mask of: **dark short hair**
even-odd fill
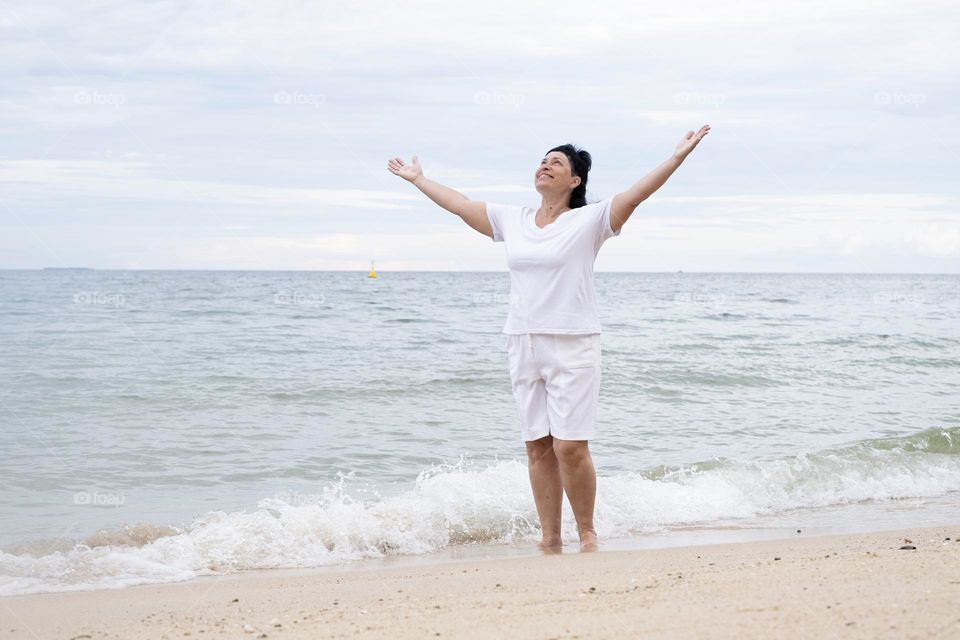
[[[579,185],[572,191],[570,198],[570,208],[578,208],[586,205],[586,189],[589,172],[592,166],[592,158],[589,152],[579,148],[572,144],[565,144],[552,148],[549,152],[559,151],[565,154],[570,162],[572,175],[580,177],[581,181]]]

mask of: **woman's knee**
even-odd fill
[[[589,454],[588,441],[562,440],[554,438],[553,443],[553,450],[560,463],[566,465],[575,465],[579,463],[583,460],[589,458]]]
[[[527,452],[528,460],[532,465],[542,460],[545,456],[552,456],[553,452],[553,443],[554,439],[549,434],[545,437],[530,441],[525,442]]]

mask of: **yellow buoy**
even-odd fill
[[[371,266],[369,274],[368,273],[368,278],[376,278],[377,276],[376,272],[374,268],[374,264],[372,260],[371,262]]]

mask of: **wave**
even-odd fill
[[[0,552],[0,595],[124,587],[137,584],[177,581],[238,570],[327,566],[398,554],[423,554],[460,544],[532,542],[539,533],[524,463],[505,460],[482,468],[460,459],[456,464],[440,464],[422,471],[411,488],[397,495],[355,501],[345,490],[352,477],[343,475],[316,494],[289,493],[264,498],[252,511],[206,513],[183,527],[143,524],[114,531],[101,531],[80,541],[50,541],[19,545]],[[663,467],[599,478],[595,524],[601,538],[623,537],[684,526],[781,513],[800,508],[815,508],[867,501],[939,496],[960,490],[960,427],[932,429],[909,436],[866,440],[831,449],[785,457],[745,461],[718,459],[675,467]],[[575,539],[575,526],[569,507],[565,506],[563,532],[565,539]]]

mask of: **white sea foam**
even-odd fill
[[[334,565],[392,554],[422,554],[465,543],[504,543],[537,539],[537,521],[524,463],[506,460],[480,469],[464,463],[433,467],[422,472],[412,488],[400,494],[363,501],[351,499],[344,490],[349,477],[330,484],[318,495],[290,494],[261,499],[254,511],[204,513],[183,530],[166,527],[111,534],[99,534],[69,548],[0,553],[0,595],[120,587],[137,584],[176,581],[233,570]],[[867,441],[839,449],[778,459],[745,462],[721,461],[666,470],[599,478],[595,525],[601,538],[623,537],[687,524],[712,522],[872,500],[940,496],[960,489],[960,429],[935,429],[907,438]],[[575,538],[573,515],[565,504],[564,535]]]

